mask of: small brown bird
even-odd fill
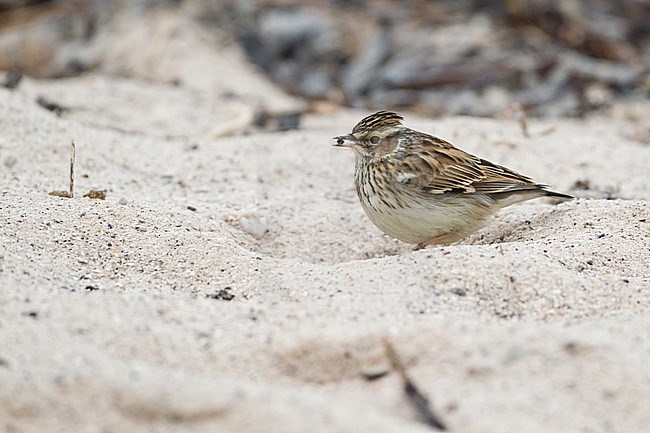
[[[410,129],[403,126],[403,116],[395,112],[379,111],[361,120],[353,129],[351,134],[335,137],[334,146],[353,148],[356,157],[355,176],[356,189],[364,211],[375,225],[385,233],[406,243],[416,244],[414,251],[430,245],[455,242],[485,226],[488,219],[500,209],[515,203],[540,197],[552,197],[568,201],[572,196],[548,190],[546,186],[505,167],[490,162],[463,151],[437,137]]]

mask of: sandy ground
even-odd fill
[[[407,114],[408,125],[438,134],[463,148],[584,198],[558,205],[540,200],[505,209],[489,227],[457,244],[416,251],[383,235],[364,217],[353,188],[353,154],[330,146],[331,137],[349,131],[365,112],[344,111],[307,117],[298,131],[217,137],[242,107],[240,102],[178,87],[95,76],[52,82],[27,80],[15,91],[0,89],[0,392],[0,431],[7,432],[218,432],[430,432],[405,398],[399,376],[390,367],[381,342],[388,337],[414,380],[452,432],[644,432],[650,424],[650,245],[647,123],[649,106],[620,107],[610,115],[581,121],[530,121],[531,138],[524,138],[513,121],[467,118],[426,119]],[[76,196],[72,199],[49,196],[47,192],[68,188],[69,140],[77,142]],[[33,102],[39,94],[72,108],[60,118]],[[81,197],[90,188],[109,190],[105,202]],[[363,375],[388,371],[386,376],[370,382]],[[588,182],[589,189],[574,189],[576,181]]]

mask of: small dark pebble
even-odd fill
[[[26,317],[30,317],[35,319],[39,317],[39,312],[35,310],[29,310],[22,313],[22,315]]]
[[[69,110],[68,108],[51,101],[42,96],[39,96],[36,101],[38,105],[39,105],[45,109],[54,113],[59,116],[64,112]]]
[[[288,113],[275,116],[265,111],[261,111],[256,114],[253,121],[253,125],[260,128],[265,128],[269,130],[289,131],[290,130],[298,129],[300,125],[300,113]]]
[[[579,347],[577,343],[575,342],[566,342],[563,347],[566,352],[572,355],[575,355],[579,353]]]
[[[575,190],[590,190],[591,188],[591,184],[589,179],[579,179],[574,182],[574,183],[570,188],[570,189]]]
[[[17,159],[15,156],[11,155],[7,155],[4,160],[3,163],[7,168],[11,168],[17,163]]]
[[[259,127],[265,127],[269,121],[270,117],[269,113],[265,111],[260,111],[262,112],[257,113],[254,118],[252,122],[254,126]]]
[[[451,289],[451,292],[459,296],[466,296],[467,294],[466,289],[463,287],[455,287]]]
[[[300,124],[300,114],[287,114],[278,117],[278,126],[280,131],[287,131],[291,130],[298,129]]]
[[[207,298],[228,301],[230,301],[235,298],[235,294],[232,293],[232,289],[230,287],[226,287],[226,288],[220,290],[214,293],[206,295]]]
[[[602,234],[598,234],[597,237],[599,239],[603,238],[604,236],[605,238],[605,233],[600,233]]]
[[[361,372],[361,376],[367,381],[374,381],[386,376],[390,372],[387,370],[374,370],[376,371]]]
[[[191,211],[196,211],[197,209],[197,208],[191,205],[189,205],[188,204],[187,209]]]
[[[15,89],[21,81],[23,74],[19,67],[12,67],[7,74],[4,83],[2,83],[2,86],[8,89]]]
[[[99,288],[95,286],[91,285],[87,285],[86,287],[85,285],[85,290],[90,291],[94,291],[99,290]]]

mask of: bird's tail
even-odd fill
[[[565,201],[575,199],[575,197],[571,195],[544,189],[543,190],[542,189],[544,196],[553,198],[557,199],[561,201]]]
[[[495,194],[491,194],[491,198],[496,200],[500,207],[505,207],[520,202],[542,197],[547,197],[552,198],[561,202],[576,198],[570,195],[545,189],[546,186],[542,184],[534,184],[532,185],[526,185],[520,189]]]

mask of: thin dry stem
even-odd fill
[[[76,157],[76,146],[74,140],[72,140],[71,143],[71,149],[70,172],[69,198],[73,198],[74,190],[74,173]]]
[[[514,112],[514,116],[517,120],[520,126],[522,133],[524,137],[529,138],[530,136],[528,131],[527,120],[526,114],[522,104],[518,102],[513,104],[512,108]]]
[[[447,429],[445,425],[431,407],[430,402],[426,396],[418,389],[408,375],[405,367],[393,346],[386,337],[384,343],[386,354],[392,367],[402,378],[404,386],[404,391],[408,399],[417,411],[423,422],[437,430],[446,431]]]

